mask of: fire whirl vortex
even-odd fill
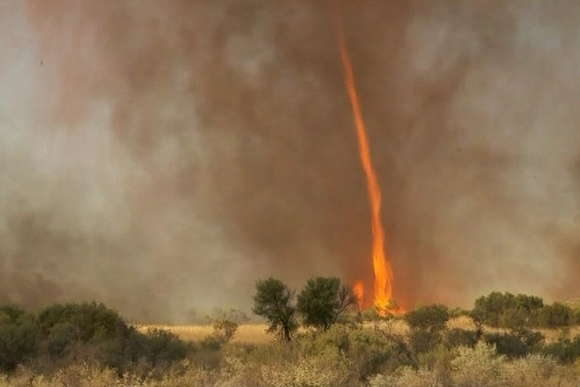
[[[386,314],[391,309],[393,271],[384,251],[384,231],[381,218],[381,192],[374,167],[371,160],[369,142],[357,93],[352,64],[346,45],[342,30],[342,22],[339,10],[337,8],[336,17],[336,28],[342,62],[344,69],[345,81],[353,112],[358,138],[360,158],[366,178],[371,208],[371,219],[373,240],[372,247],[372,261],[375,279],[374,288],[374,304],[380,314]],[[358,282],[355,286],[355,291],[359,296],[363,295],[362,282]]]

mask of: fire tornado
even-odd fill
[[[393,273],[392,268],[385,254],[384,247],[384,231],[381,218],[381,192],[376,173],[372,163],[368,137],[357,92],[352,63],[346,45],[342,29],[342,20],[339,12],[336,12],[336,28],[341,58],[344,70],[345,81],[353,113],[358,139],[360,158],[366,178],[371,208],[371,220],[373,240],[372,245],[372,261],[375,280],[374,285],[374,304],[380,314],[385,314],[391,305]],[[358,282],[355,286],[356,294],[363,295],[362,283]]]

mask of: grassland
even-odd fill
[[[152,329],[160,329],[172,332],[178,336],[181,340],[197,342],[202,340],[213,332],[213,327],[208,324],[204,325],[136,325],[139,331],[144,333]],[[231,342],[235,343],[256,344],[263,344],[271,342],[273,338],[272,336],[266,333],[267,325],[255,323],[256,324],[243,324],[239,326]]]
[[[213,332],[213,327],[208,324],[201,324],[197,325],[137,325],[137,329],[141,332],[146,332],[151,329],[160,329],[172,332],[184,341],[198,342],[202,340]],[[266,332],[267,328],[267,324],[252,323],[250,324],[241,324],[238,328],[231,342],[245,344],[262,344],[271,343],[275,338]],[[409,327],[402,319],[382,323],[381,328],[393,334],[407,335],[409,331]],[[449,329],[458,329],[469,330],[475,328],[473,321],[468,316],[462,316],[451,319],[447,324]],[[553,342],[561,336],[562,331],[555,329],[533,329],[533,331],[540,332],[545,338],[547,343]],[[569,329],[569,337],[580,335],[580,326],[576,326]],[[485,327],[486,332],[506,333],[508,329]],[[365,322],[365,326],[369,328],[375,324]]]

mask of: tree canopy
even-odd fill
[[[268,332],[276,333],[286,341],[290,341],[293,334],[298,327],[296,316],[296,308],[294,304],[294,292],[287,287],[281,280],[271,278],[256,281],[256,293],[253,298],[254,304],[252,311],[256,314],[265,318],[269,322]]]
[[[345,285],[341,285],[340,279],[335,277],[316,277],[307,281],[306,285],[297,298],[297,309],[303,318],[304,325],[319,328],[327,330],[336,322],[338,318],[349,306],[357,303],[357,299],[350,288]]]

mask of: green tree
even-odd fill
[[[349,287],[341,284],[340,279],[335,277],[316,277],[307,281],[306,286],[297,297],[297,310],[303,317],[305,325],[323,329],[325,331],[329,329],[337,320],[340,315],[347,310],[348,306],[357,304],[357,298]]]
[[[289,289],[282,281],[270,277],[265,280],[258,280],[256,283],[256,293],[253,298],[254,304],[252,310],[255,314],[265,318],[269,322],[268,332],[277,334],[286,341],[290,341],[293,334],[299,326],[296,320],[296,308],[294,304],[294,292]]]

